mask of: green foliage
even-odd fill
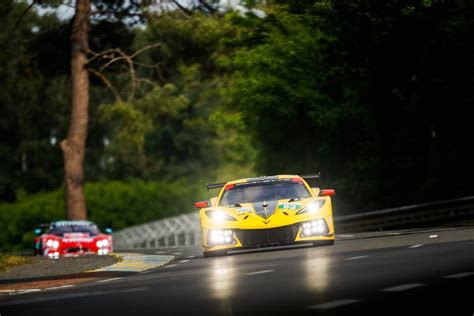
[[[139,180],[134,180],[127,182],[120,182],[116,181],[92,183],[86,185],[85,190],[86,194],[89,219],[97,223],[101,228],[110,227],[116,230],[137,224],[165,217],[178,215],[193,210],[193,202],[205,196],[205,186],[201,184],[189,184],[184,181],[164,182],[147,182]],[[23,197],[14,204],[0,203],[0,251],[24,249],[30,249],[34,238],[33,229],[39,224],[64,219],[64,199],[62,189],[52,192]]]

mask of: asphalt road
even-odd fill
[[[21,315],[221,315],[273,315],[277,314],[300,315],[342,315],[369,314],[386,315],[474,315],[474,228],[467,228],[340,235],[334,246],[318,247],[304,247],[235,254],[216,258],[203,258],[199,248],[181,248],[150,250],[145,252],[174,254],[176,259],[164,267],[142,273],[119,278],[106,279],[61,290],[0,297],[0,316]]]

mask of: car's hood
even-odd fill
[[[306,198],[299,200],[289,202],[289,199],[285,199],[269,201],[262,201],[251,203],[241,203],[239,207],[232,207],[228,206],[222,207],[216,207],[212,208],[213,210],[222,211],[234,216],[239,217],[247,215],[257,215],[263,218],[263,219],[267,219],[271,216],[278,212],[287,213],[294,213],[303,208],[309,203],[315,200],[314,198]]]

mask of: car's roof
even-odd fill
[[[301,178],[300,176],[296,175],[275,175],[271,176],[264,176],[252,178],[246,178],[230,181],[229,181],[225,184],[236,184],[249,182],[260,181],[270,180],[285,179],[297,178]]]
[[[58,226],[88,226],[95,225],[93,222],[85,220],[62,220],[60,221],[55,221],[51,223],[51,225]]]

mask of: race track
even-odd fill
[[[0,296],[0,312],[1,316],[24,315],[195,315],[273,315],[277,314],[294,315],[361,315],[366,313],[382,315],[474,315],[474,227],[462,227],[339,235],[334,246],[320,247],[296,247],[274,250],[254,251],[215,258],[203,258],[199,248],[175,248],[135,251],[145,253],[174,254],[175,260],[162,267],[142,273],[106,279],[59,290],[10,296]]]

